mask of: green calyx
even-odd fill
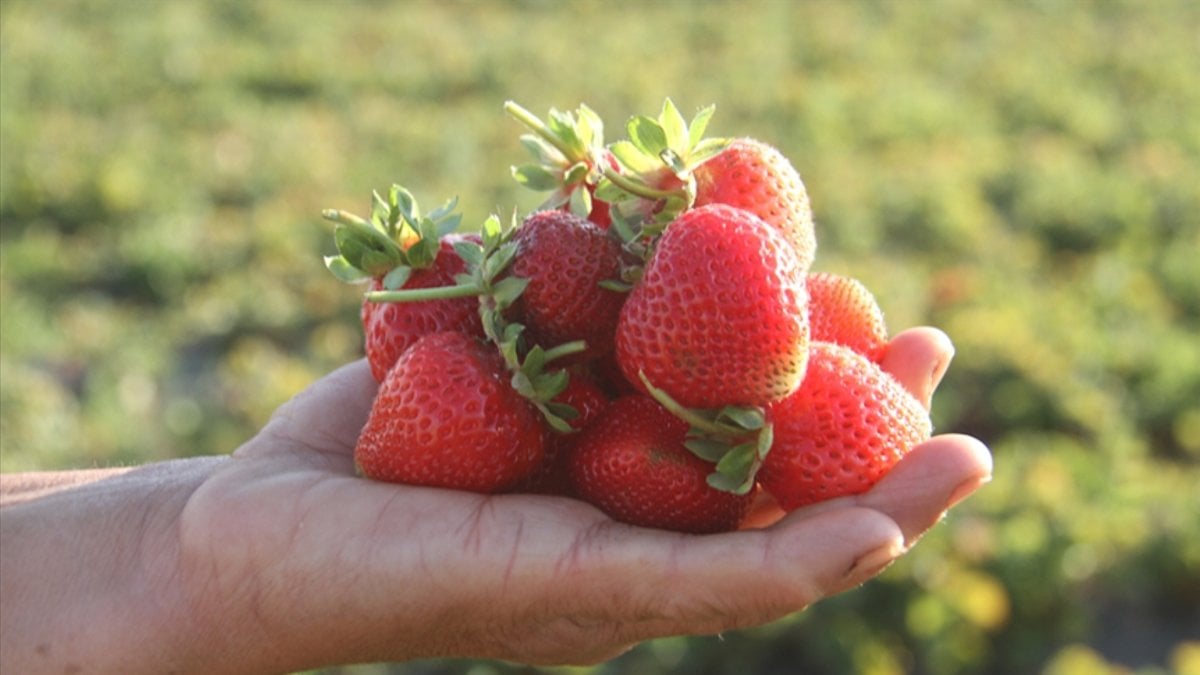
[[[504,228],[499,218],[493,215],[485,222],[481,231],[482,244],[468,241],[456,245],[456,249],[467,263],[468,271],[462,280],[480,288],[480,312],[485,335],[496,345],[511,375],[511,387],[535,406],[554,430],[564,433],[573,431],[567,420],[577,417],[577,412],[570,406],[552,401],[567,387],[570,374],[564,369],[547,370],[547,365],[558,358],[583,351],[587,347],[583,341],[569,342],[546,350],[537,344],[527,349],[523,342],[524,325],[506,320],[505,313],[520,296],[528,284],[528,279],[504,274],[516,255],[518,245],[512,239],[516,227],[515,222]]]
[[[686,447],[696,456],[715,465],[715,469],[707,478],[708,484],[715,489],[741,495],[747,494],[753,489],[757,474],[774,442],[773,426],[767,422],[764,411],[756,407],[727,406],[717,410],[696,410],[683,407],[666,392],[654,386],[642,371],[639,376],[648,393],[667,410],[690,425]]]
[[[374,302],[414,302],[469,297],[479,297],[481,322],[486,336],[497,348],[511,376],[510,385],[537,408],[552,428],[563,433],[573,431],[568,422],[578,414],[572,407],[553,401],[565,388],[570,380],[566,369],[546,369],[555,359],[586,350],[584,341],[571,342],[545,349],[537,344],[528,349],[523,341],[524,325],[507,320],[504,315],[525,290],[530,280],[506,273],[517,253],[517,243],[512,239],[516,228],[515,220],[506,227],[495,214],[482,225],[480,241],[464,240],[453,243],[455,252],[464,260],[466,271],[457,276],[455,285],[416,289],[381,290],[366,293],[367,300]]]
[[[624,170],[619,172],[606,166],[603,179],[596,188],[596,197],[611,202],[614,222],[620,219],[627,223],[641,221],[645,227],[657,227],[658,231],[694,203],[696,187],[693,173],[695,169],[724,150],[731,141],[724,138],[704,138],[716,106],[701,108],[689,123],[668,97],[658,118],[639,116],[631,118],[626,127],[628,139],[613,143],[609,149]],[[658,232],[645,232],[652,236]]]
[[[324,258],[326,266],[341,281],[356,283],[382,277],[385,288],[398,289],[406,282],[413,269],[428,268],[436,259],[442,237],[457,230],[461,222],[461,215],[455,213],[457,198],[424,215],[412,194],[402,186],[393,183],[385,198],[377,191],[373,192],[371,214],[367,219],[338,209],[327,209],[321,213],[324,218],[335,223],[334,236],[338,254]]]
[[[534,162],[512,167],[512,175],[517,182],[535,191],[549,193],[538,209],[543,210],[565,208],[585,218],[591,214],[593,204],[591,191],[587,188],[600,183],[609,153],[604,144],[603,121],[593,110],[581,104],[575,112],[567,112],[551,109],[545,121],[513,101],[508,101],[503,105],[506,112],[532,132],[521,136],[520,141],[532,157]]]

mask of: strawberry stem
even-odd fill
[[[568,158],[572,158],[577,154],[575,149],[569,146],[540,119],[535,115],[512,100],[505,102],[504,109],[507,113],[546,141]]]
[[[545,350],[545,361],[549,362],[555,359],[580,352],[585,351],[587,346],[585,341],[581,340],[577,340],[571,342],[563,343],[549,349]]]
[[[449,299],[477,296],[483,292],[479,286],[472,284],[386,291],[372,291],[365,294],[366,299],[372,302],[410,302]]]
[[[330,221],[353,227],[373,227],[368,221],[354,214],[338,209],[326,209],[322,211],[322,217]]]
[[[669,191],[656,189],[639,181],[632,180],[607,166],[604,170],[605,177],[623,190],[638,197],[655,200],[664,199],[669,199],[673,197],[681,197],[686,198],[686,192],[682,190]]]
[[[666,392],[652,385],[643,371],[639,371],[638,375],[650,395],[665,408],[683,421],[688,422],[691,426],[708,434],[719,437],[730,437],[730,429],[724,427],[698,413],[679,404]]]

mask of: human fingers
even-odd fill
[[[378,388],[366,360],[360,359],[337,369],[318,380],[277,409],[261,435],[269,445],[282,443],[328,455],[350,455],[366,420]]]
[[[933,393],[947,371],[955,351],[950,338],[942,331],[933,327],[914,327],[898,333],[889,343],[881,364],[884,370],[892,374],[929,409]]]
[[[990,451],[981,441],[969,436],[958,434],[938,435],[915,447],[885,476],[872,489],[854,500],[860,506],[874,509],[890,517],[901,528],[907,546],[911,546],[925,532],[940,520],[945,513],[991,479],[993,465]]]
[[[630,537],[622,542],[619,531],[601,542],[605,555],[596,559],[607,563],[593,568],[590,555],[580,555],[578,597],[586,602],[587,619],[582,623],[607,636],[606,642],[631,644],[662,636],[712,634],[764,624],[801,610],[823,598],[861,584],[893,561],[904,550],[903,535],[896,524],[878,511],[848,505],[843,508],[785,520],[770,528],[717,535],[696,536],[676,535],[632,528]]]

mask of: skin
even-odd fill
[[[352,450],[377,386],[362,360],[333,372],[280,408],[260,432],[230,456],[189,459],[121,469],[0,476],[0,672],[244,673],[288,672],[326,665],[446,656],[493,658],[534,664],[595,663],[610,659],[640,642],[662,636],[718,633],[771,622],[869,580],[907,550],[955,504],[991,478],[988,448],[966,436],[943,434],[916,448],[870,492],[785,514],[765,503],[741,532],[696,536],[625,526],[583,503],[556,497],[513,495],[490,496],[372,482],[354,476]],[[919,327],[894,338],[883,364],[927,404],[953,356],[953,347],[941,331]]]

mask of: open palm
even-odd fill
[[[377,387],[365,362],[358,362],[337,370],[282,407],[260,434],[241,448],[195,492],[181,515],[182,569],[207,596],[200,602],[240,627],[237,645],[286,644],[270,662],[281,670],[326,664],[442,656],[490,657],[530,663],[587,663],[609,659],[635,643],[658,636],[715,633],[769,622],[868,580],[906,550],[954,504],[988,479],[992,465],[987,449],[972,437],[940,435],[914,449],[868,494],[819,504],[790,514],[761,510],[745,530],[701,537],[634,527],[615,522],[588,504],[565,498],[523,495],[486,495],[372,482],[354,476],[353,448]],[[952,346],[941,331],[918,327],[895,337],[883,365],[927,404],[952,355]]]

